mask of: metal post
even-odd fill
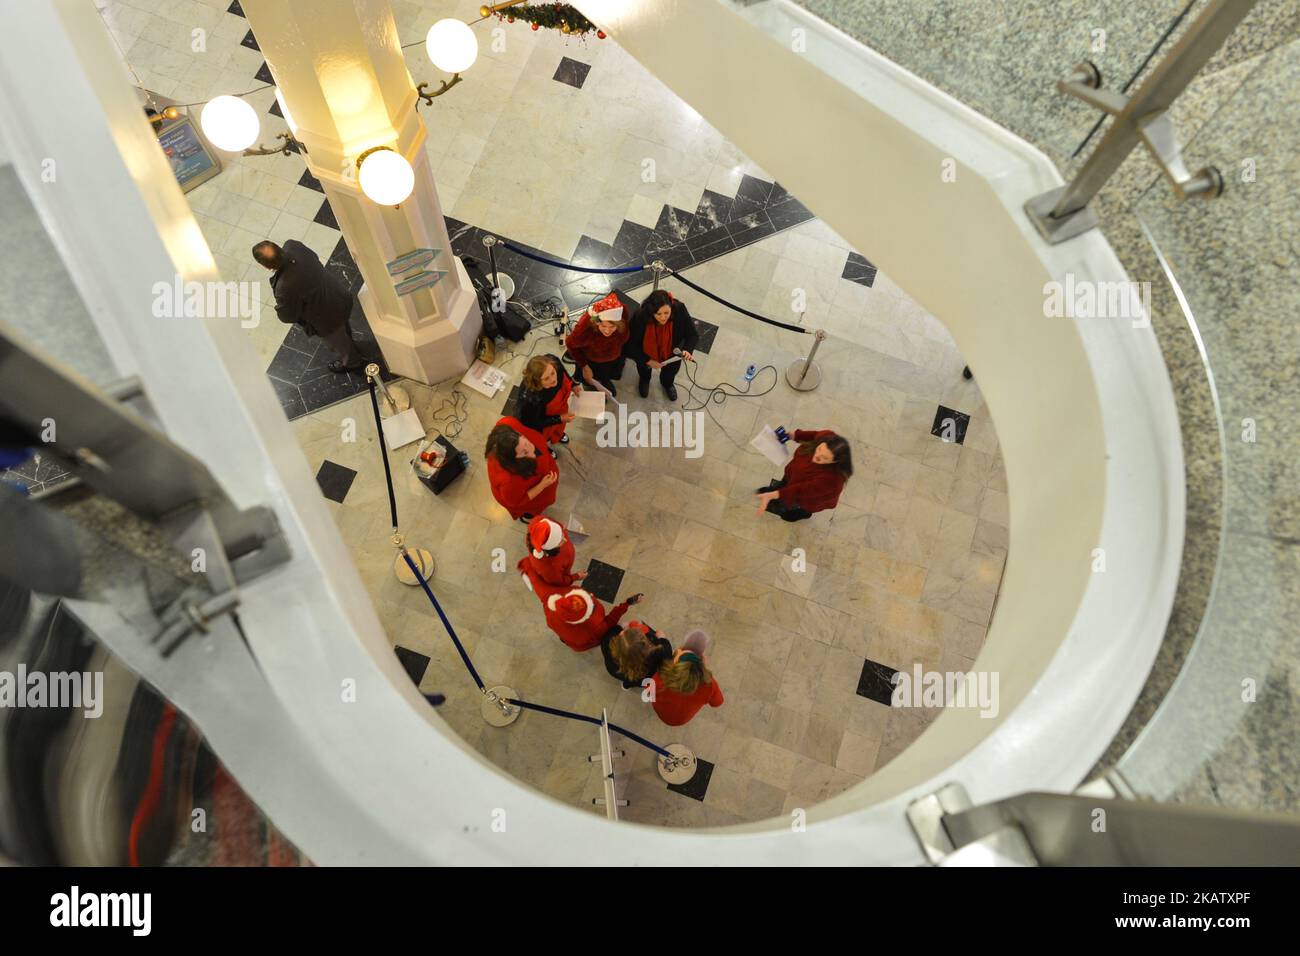
[[[653,291],[658,291],[662,275],[666,270],[666,264],[661,260],[655,260],[649,265],[653,272]]]
[[[495,246],[499,240],[495,236],[489,235],[485,235],[482,240],[484,245],[488,251],[493,288],[498,290],[499,286],[497,271],[497,265],[495,255]]]
[[[1071,183],[1033,198],[1025,204],[1025,211],[1044,239],[1054,244],[1078,235],[1098,225],[1098,219],[1088,205],[1140,141],[1174,186],[1178,198],[1197,196],[1212,198],[1223,193],[1224,179],[1212,165],[1190,175],[1183,162],[1167,110],[1255,4],[1257,0],[1212,0],[1134,94],[1127,96],[1101,89],[1101,76],[1094,65],[1087,63],[1076,66],[1071,77],[1057,84],[1058,91],[1084,101],[1114,118],[1107,132]]]
[[[788,368],[786,374],[788,384],[797,391],[809,391],[815,389],[821,383],[821,372],[819,366],[815,363],[814,358],[822,341],[826,338],[826,333],[822,330],[817,330],[814,334],[814,341],[807,357],[795,360]]]
[[[379,392],[389,409],[389,415],[397,414],[410,408],[410,397],[408,392],[400,386],[391,386],[382,380],[380,366],[376,363],[369,363],[364,370],[367,377],[374,382]]]

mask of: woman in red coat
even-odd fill
[[[835,508],[843,488],[853,471],[850,445],[844,438],[829,430],[795,430],[794,439],[800,445],[785,468],[783,478],[756,490],[760,514],[765,510],[789,521],[806,519],[816,512]]]
[[[504,417],[498,421],[488,437],[485,450],[489,481],[494,498],[515,518],[526,522],[555,502],[558,482],[558,465],[541,435],[511,417]]]
[[[602,639],[610,629],[616,627],[628,608],[641,600],[642,595],[637,594],[617,605],[607,613],[601,601],[588,592],[580,588],[575,588],[566,592],[558,589],[551,592],[544,602],[545,615],[548,626],[572,650],[580,652],[600,646]]]
[[[718,707],[725,703],[719,684],[705,665],[701,653],[682,647],[670,662],[663,664],[654,676],[652,704],[656,713],[664,723],[670,726],[680,726],[687,723],[706,705]]]
[[[575,391],[581,392],[581,386],[575,383],[558,358],[552,355],[539,355],[530,359],[524,369],[518,415],[523,424],[541,433],[547,442],[567,444],[568,438],[565,434],[566,424],[577,417],[569,409],[569,397]]]
[[[614,380],[621,378],[624,365],[624,348],[629,338],[629,331],[623,306],[616,293],[612,293],[595,303],[585,311],[565,341],[565,345],[575,364],[577,376],[587,385],[604,390],[612,399],[617,395]]]
[[[517,565],[526,585],[544,601],[546,588],[567,588],[586,577],[586,571],[573,572],[572,568],[575,558],[575,549],[565,530],[559,523],[542,516],[536,516],[530,523],[528,528],[529,552]]]

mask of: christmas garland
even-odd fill
[[[497,13],[498,18],[512,22],[520,20],[530,23],[533,30],[543,28],[560,30],[567,35],[581,35],[595,31],[599,39],[604,39],[606,35],[570,3],[544,3],[514,6]]]

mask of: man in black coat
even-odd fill
[[[341,281],[324,268],[316,254],[307,246],[296,240],[288,240],[283,247],[267,239],[253,247],[253,256],[257,262],[273,272],[270,281],[275,297],[275,310],[280,321],[301,326],[308,335],[320,336],[340,358],[328,366],[331,372],[341,373],[362,367],[365,363],[352,338],[347,324],[354,298]]]
[[[663,289],[653,292],[645,299],[629,323],[629,337],[624,353],[636,363],[639,379],[639,395],[648,397],[649,383],[654,369],[660,370],[660,380],[669,401],[677,401],[677,393],[673,382],[682,362],[694,360],[692,354],[698,343],[699,335],[694,322],[685,305]]]

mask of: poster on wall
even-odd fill
[[[189,117],[184,117],[158,131],[158,140],[171,165],[173,173],[181,187],[186,192],[216,175],[221,169],[220,161],[203,140]]]

